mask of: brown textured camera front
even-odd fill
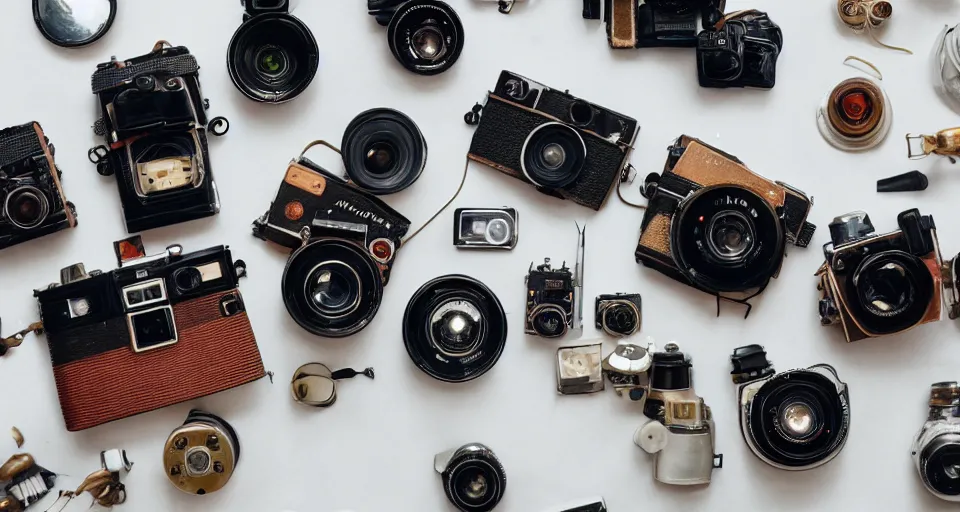
[[[784,204],[786,191],[783,187],[753,172],[743,165],[708,147],[698,140],[692,139],[671,172],[677,175],[705,187],[714,186],[737,186],[748,190],[758,195],[776,208]]]
[[[635,48],[637,39],[636,34],[636,19],[637,0],[612,0],[609,27],[609,36],[611,48]]]
[[[229,294],[240,295],[238,291],[218,293],[176,304],[173,308],[179,340],[171,346],[137,354],[129,345],[53,367],[63,414],[68,431],[77,431],[222,391],[265,377],[265,371],[248,316],[244,311],[224,318],[220,306],[221,299]]]
[[[33,127],[37,135],[49,167],[51,176],[55,185],[58,194],[64,207],[64,211],[70,228],[76,227],[77,221],[73,211],[69,206],[61,183],[59,173],[50,150],[44,133],[41,127],[38,123],[34,122]]]
[[[324,192],[326,188],[326,178],[314,171],[296,162],[291,162],[283,180],[290,185],[316,196],[321,196]]]
[[[640,243],[643,246],[666,256],[671,256],[671,263],[672,261],[670,242],[670,232],[672,217],[662,213],[657,213],[651,220],[641,234]]]

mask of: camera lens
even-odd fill
[[[751,402],[745,433],[749,436],[760,455],[774,464],[791,469],[806,469],[825,463],[834,457],[844,445],[849,427],[849,409],[845,396],[839,393],[836,383],[818,371],[799,370],[779,374],[762,385]]]
[[[25,230],[36,228],[42,224],[49,214],[50,205],[48,199],[40,189],[32,186],[22,186],[11,191],[4,202],[4,215],[13,226]]]
[[[778,269],[783,256],[785,237],[779,216],[768,202],[753,192],[739,187],[719,186],[703,188],[685,202],[678,213],[674,215],[671,227],[671,250],[680,270],[698,287],[715,292],[741,292],[763,286]]]
[[[527,138],[521,153],[521,166],[524,174],[528,180],[537,186],[554,189],[567,187],[577,180],[585,163],[587,151],[585,141],[574,128],[560,123],[545,123],[533,130]]]
[[[639,327],[639,313],[634,305],[626,302],[617,302],[606,307],[602,316],[602,326],[605,331],[614,336],[627,336],[636,332]]]
[[[462,447],[454,453],[441,474],[443,485],[448,498],[459,510],[466,512],[485,512],[493,510],[503,497],[506,485],[506,477],[504,468],[493,452],[484,445],[474,444]]]
[[[357,116],[347,127],[341,144],[345,168],[348,175],[358,186],[376,194],[389,194],[398,192],[410,186],[420,177],[426,164],[427,154],[427,144],[415,122],[403,113],[391,109],[380,108],[367,111]]]
[[[872,255],[860,262],[848,283],[848,294],[856,299],[849,301],[852,313],[869,332],[883,334],[901,331],[919,323],[933,300],[934,282],[930,271],[918,257],[903,251],[888,251]]]
[[[203,495],[218,491],[228,483],[240,459],[240,444],[238,436],[232,426],[220,417],[200,410],[191,410],[183,425],[173,431],[166,441],[163,454],[163,464],[169,480],[180,490],[190,494]]]
[[[485,238],[486,242],[492,245],[502,245],[508,242],[512,236],[512,231],[510,225],[506,220],[500,218],[496,218],[488,221],[485,231]]]
[[[960,496],[960,448],[960,435],[952,434],[943,434],[935,438],[924,447],[919,456],[921,476],[926,486],[935,492],[947,496]]]
[[[412,0],[400,6],[392,18],[388,27],[388,40],[391,51],[398,61],[409,70],[422,75],[432,75],[440,73],[452,67],[461,54],[464,43],[464,33],[462,23],[453,8],[444,2],[433,0]]]
[[[503,351],[506,342],[507,330],[506,316],[500,302],[490,289],[475,279],[461,275],[450,275],[437,278],[423,285],[413,296],[407,306],[403,321],[403,333],[405,346],[413,362],[423,371],[435,379],[447,382],[463,382],[477,378],[495,365]]]
[[[362,249],[345,241],[335,240],[320,240],[308,244],[295,251],[290,257],[282,279],[282,293],[288,312],[301,327],[316,335],[327,337],[345,337],[356,333],[368,325],[378,311],[383,291],[382,276],[373,259]]]
[[[533,329],[539,336],[548,338],[559,337],[565,335],[568,329],[567,316],[565,311],[558,306],[550,304],[537,306],[531,313],[531,324]]]
[[[234,35],[228,50],[228,70],[235,85],[248,98],[262,102],[279,103],[291,100],[303,92],[312,81],[317,71],[319,62],[319,50],[314,37],[307,26],[297,18],[285,13],[274,13],[257,14],[244,22]]]

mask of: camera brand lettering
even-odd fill
[[[353,214],[359,218],[369,220],[380,225],[386,225],[386,219],[377,215],[373,212],[359,209],[347,200],[336,200],[335,206],[345,211]],[[389,225],[387,225],[388,229]]]
[[[743,208],[752,218],[757,218],[759,215],[756,209],[750,206],[749,202],[747,200],[737,197],[733,197],[728,195],[722,198],[718,199],[713,203],[717,206],[737,206]]]

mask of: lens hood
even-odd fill
[[[382,300],[383,288],[382,275],[371,257],[359,247],[346,241],[334,239],[321,239],[309,243],[294,251],[288,261],[282,279],[282,296],[288,312],[299,325],[308,331],[319,336],[334,338],[344,337],[357,333],[368,325],[376,315]],[[356,296],[339,299],[344,303],[355,304],[351,308],[334,311],[318,296],[314,294],[310,282],[325,282],[331,279],[330,275],[319,275],[331,265],[350,269],[357,282],[344,287],[344,291]]]
[[[462,52],[464,44],[464,29],[460,19],[452,7],[446,3],[438,0],[410,0],[397,8],[390,21],[387,30],[388,43],[393,56],[407,69],[421,75],[434,75],[444,72],[454,65]]]
[[[244,22],[235,33],[229,45],[227,60],[228,71],[235,86],[247,97],[258,102],[281,103],[294,99],[308,87],[315,77],[319,64],[319,48],[311,31],[302,21],[288,13],[261,9],[262,13],[248,14]]]
[[[353,182],[363,189],[379,195],[396,193],[412,185],[420,176],[425,168],[428,150],[426,142],[419,128],[413,120],[401,112],[386,108],[375,108],[362,113],[352,120],[346,129],[341,144],[343,159],[347,174]]]
[[[493,367],[499,359],[504,349],[507,336],[507,322],[504,310],[499,300],[490,289],[476,279],[462,275],[447,275],[432,280],[424,285],[413,295],[405,311],[403,322],[403,335],[406,350],[416,366],[435,379],[447,382],[464,382],[477,378]]]

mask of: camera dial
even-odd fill
[[[24,185],[13,190],[7,194],[4,203],[4,217],[14,226],[19,229],[28,230],[38,227],[46,220],[50,210],[50,204],[45,194],[39,188],[29,185]]]
[[[409,355],[417,367],[432,377],[447,382],[463,382],[477,378],[494,366],[502,353],[506,342],[507,328],[505,313],[499,301],[490,289],[475,279],[460,275],[450,275],[437,278],[425,284],[412,297],[404,314],[403,325],[404,342]]]
[[[428,150],[425,139],[414,121],[400,111],[384,108],[377,108],[359,114],[347,127],[341,144],[344,164],[348,175],[358,186],[375,194],[389,194],[398,192],[412,185],[420,176],[425,168]]]
[[[444,490],[451,503],[463,512],[487,512],[493,510],[502,499],[507,482],[504,468],[491,449],[481,444],[476,443],[463,446],[457,449],[438,454],[435,458],[435,469],[441,476]]]
[[[313,334],[326,337],[345,337],[362,330],[372,319],[378,310],[382,298],[383,284],[382,276],[371,256],[355,245],[346,241],[331,239],[322,239],[306,244],[294,252],[288,261],[282,280],[282,294],[288,311],[297,323]]]
[[[388,41],[390,49],[396,59],[407,69],[421,75],[432,75],[444,72],[455,64],[463,50],[464,42],[464,29],[459,17],[450,5],[438,0],[412,0],[399,6],[389,22],[388,29]]]
[[[280,103],[294,99],[306,89],[315,77],[319,63],[319,51],[317,43],[309,28],[302,21],[286,12],[288,8],[286,1],[270,2],[247,0],[245,21],[235,33],[229,45],[227,61],[230,76],[237,88],[248,98],[261,102]]]

